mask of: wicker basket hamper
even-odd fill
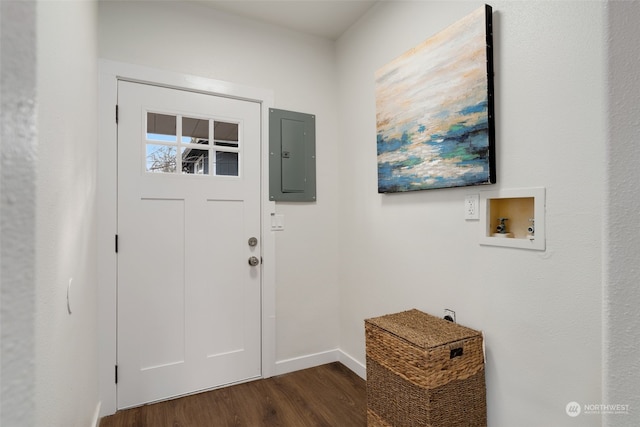
[[[480,332],[430,315],[416,309],[365,320],[367,377],[367,418],[369,427],[486,427],[486,395],[482,336]]]

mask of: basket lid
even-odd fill
[[[383,329],[417,346],[424,348],[433,348],[480,335],[480,332],[440,318],[428,314],[415,309],[365,320],[367,322]]]

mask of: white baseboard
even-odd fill
[[[100,413],[101,405],[101,401],[99,401],[95,410],[93,418],[91,425],[91,427],[99,427],[100,419],[99,415]]]
[[[280,375],[304,369],[306,369],[330,363],[339,361],[339,350],[337,349],[327,351],[279,361],[276,362],[275,375]]]
[[[363,379],[366,380],[366,366],[342,350],[338,350],[339,352],[339,362],[340,362]]]
[[[297,357],[276,362],[275,375],[280,375],[335,362],[340,362],[363,379],[366,379],[366,366],[358,361],[350,355],[339,349],[334,349],[323,352]]]

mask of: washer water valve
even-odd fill
[[[505,234],[507,233],[505,220],[506,221],[509,219],[505,217],[502,217],[497,219],[501,222],[497,225],[496,230],[497,232],[501,234]]]

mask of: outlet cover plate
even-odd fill
[[[479,194],[473,195],[467,195],[465,198],[465,203],[464,207],[465,211],[465,220],[479,220]]]

